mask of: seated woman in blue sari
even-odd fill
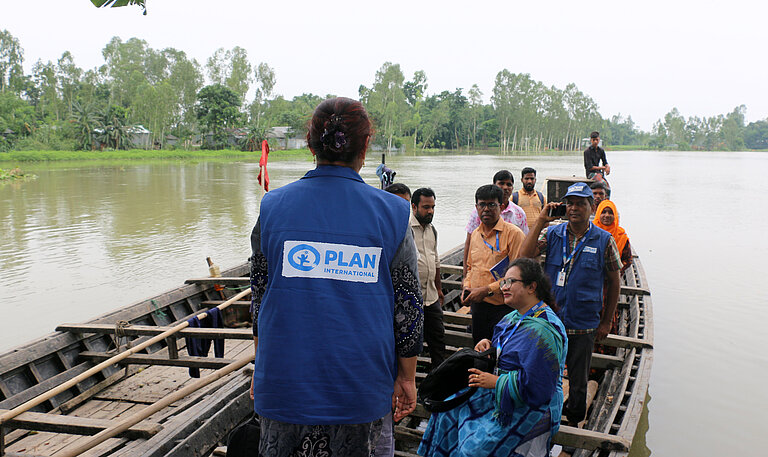
[[[561,381],[567,346],[567,339],[564,326],[551,307],[555,306],[548,278],[536,261],[524,257],[514,260],[500,284],[506,306],[513,308],[495,327],[492,341],[483,338],[474,349],[482,352],[492,347],[497,347],[497,374],[470,369],[468,386],[481,387],[468,401],[458,407],[443,413],[435,413],[431,416],[418,453],[424,456],[474,457],[479,456],[548,456],[552,438],[559,428],[563,402]]]

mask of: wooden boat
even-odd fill
[[[0,454],[16,456],[71,455],[106,456],[191,456],[224,455],[222,445],[230,431],[249,416],[252,409],[249,392],[253,347],[251,330],[244,320],[229,320],[230,328],[184,328],[187,319],[216,306],[226,308],[225,313],[247,317],[248,269],[247,263],[223,272],[223,278],[189,279],[185,285],[99,317],[84,324],[61,324],[56,332],[0,355]],[[593,354],[592,366],[597,370],[595,395],[584,428],[562,426],[554,443],[578,448],[574,456],[627,456],[644,407],[653,355],[652,307],[647,281],[637,255],[624,275],[619,304],[619,334],[610,336],[603,345],[616,348],[615,355]],[[445,305],[446,341],[450,349],[472,346],[469,315],[460,312],[461,265],[462,253],[460,246],[441,256]],[[396,426],[397,456],[413,456],[423,431],[419,428],[430,414],[419,405],[414,413]],[[223,358],[184,356],[185,338],[212,338],[226,339],[226,350]],[[429,356],[419,357],[418,383],[430,365]],[[201,381],[189,377],[188,368],[204,369]],[[221,292],[214,285],[227,286]]]
[[[0,355],[0,454],[17,456],[70,455],[159,456],[163,455],[194,456],[210,455],[228,433],[253,410],[249,395],[251,368],[245,365],[254,358],[251,328],[244,323],[233,328],[186,328],[171,332],[175,325],[183,326],[188,319],[212,307],[226,303],[225,318],[247,313],[247,290],[215,290],[213,279],[202,279],[104,315],[84,324],[62,324],[53,333]],[[225,358],[184,356],[185,337],[226,338]],[[67,388],[10,419],[10,412],[61,385]],[[224,272],[225,277],[242,277],[234,282],[242,286],[249,267],[245,264]],[[89,449],[81,448],[99,434],[113,430],[119,433]],[[203,369],[203,379],[211,382],[204,387],[187,373],[190,367]],[[124,422],[137,411],[153,412],[149,417],[129,426]],[[118,354],[118,346],[124,358],[117,363],[103,363]],[[78,377],[95,368],[96,372],[81,381]],[[177,399],[172,396],[185,390],[189,394]],[[221,279],[217,284],[232,284]],[[148,347],[134,351],[148,342]]]

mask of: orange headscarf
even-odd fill
[[[622,253],[625,246],[628,241],[628,237],[624,229],[619,226],[619,215],[616,206],[612,201],[605,199],[598,206],[595,214],[594,223],[596,226],[611,233],[618,247],[619,253]],[[607,226],[601,223],[600,216],[606,207],[611,208],[614,214],[614,219],[613,224]]]

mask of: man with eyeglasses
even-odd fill
[[[503,193],[500,216],[504,221],[517,226],[526,234],[529,232],[529,228],[526,213],[522,208],[510,199],[513,192],[514,178],[511,172],[507,170],[499,170],[493,177],[493,183],[501,189]],[[464,249],[464,274],[466,277],[466,272],[467,256],[471,234],[477,228],[481,225],[481,219],[476,207],[471,212],[469,220],[465,228],[467,234]]]
[[[543,208],[536,223],[524,240],[519,254],[523,257],[535,258],[541,254],[545,256],[545,270],[551,281],[556,301],[561,310],[557,313],[565,326],[568,339],[566,362],[569,382],[569,398],[563,411],[570,425],[575,426],[584,419],[586,412],[586,393],[594,340],[601,341],[609,333],[617,304],[620,286],[619,272],[622,265],[617,246],[611,234],[590,223],[590,216],[594,209],[594,199],[591,188],[586,183],[577,183],[569,186],[562,202],[551,202]],[[566,205],[566,223],[548,227],[547,233],[540,236],[545,224],[557,219],[548,215],[550,210],[562,204]],[[605,283],[607,287],[605,305],[603,301],[603,287]]]
[[[500,217],[502,204],[505,200],[503,190],[495,185],[484,185],[477,189],[475,196],[476,207],[481,223],[471,234],[465,254],[466,258],[462,297],[462,304],[471,306],[472,320],[472,333],[475,344],[484,338],[492,339],[494,326],[511,310],[504,304],[498,281],[504,276],[507,265],[518,256],[518,252],[525,236],[520,228],[506,222]]]

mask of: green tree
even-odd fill
[[[263,62],[254,67],[255,78],[257,85],[254,102],[251,105],[251,117],[256,117],[256,126],[261,126],[261,118],[267,108],[268,101],[272,96],[276,81],[274,69],[273,69]]]
[[[9,128],[16,137],[28,136],[34,129],[36,124],[34,108],[27,102],[9,91],[4,93],[0,92],[0,133],[4,132]]]
[[[268,129],[266,127],[254,125],[248,125],[246,135],[242,140],[240,145],[242,150],[253,152],[254,151],[261,150],[261,143],[266,137]]]
[[[197,117],[199,122],[213,137],[213,142],[212,147],[217,148],[221,147],[226,141],[226,136],[225,129],[239,127],[242,119],[241,114],[239,110],[241,102],[236,93],[230,89],[220,84],[215,84],[203,88],[198,94],[198,102],[196,106]]]
[[[746,105],[740,105],[731,112],[726,115],[722,127],[722,134],[726,148],[733,151],[742,150],[745,148],[744,136],[745,124],[745,119]]]
[[[94,141],[97,129],[103,130],[103,126],[101,120],[102,117],[98,111],[89,105],[81,105],[79,102],[75,101],[72,108],[72,114],[69,121],[75,126],[75,137],[80,149],[87,150],[93,150],[96,142]]]
[[[78,68],[75,63],[72,55],[69,51],[65,51],[57,62],[56,69],[56,77],[61,94],[61,96],[66,108],[66,115],[71,116],[73,107],[80,85],[80,81],[83,73],[82,69]]]
[[[499,134],[500,150],[503,154],[508,152],[510,142],[514,143],[517,133],[517,131],[514,125],[515,121],[516,101],[514,95],[517,82],[517,76],[505,69],[497,73],[491,99],[492,104],[496,112],[496,117],[499,128]]]
[[[423,99],[428,86],[425,72],[421,70],[414,72],[412,80],[405,82],[403,86],[403,91],[407,101],[411,106],[415,106],[415,104]]]
[[[367,107],[380,131],[383,139],[386,140],[386,147],[389,151],[393,148],[395,138],[402,130],[403,124],[406,118],[407,106],[405,94],[403,90],[404,76],[399,65],[386,61],[376,73],[374,83],[370,90],[364,86],[360,86],[360,93],[363,103]]]
[[[688,149],[691,141],[686,131],[686,122],[683,116],[679,112],[677,108],[673,108],[670,112],[665,115],[664,120],[664,124],[666,135],[666,140],[668,144],[676,144],[679,149]]]
[[[150,130],[150,146],[158,142],[163,142],[165,137],[180,120],[179,104],[176,91],[169,82],[164,81],[154,85],[146,83],[140,87],[135,101],[131,107],[131,111],[133,120],[143,125]]]
[[[60,114],[59,109],[61,105],[57,88],[57,81],[55,67],[52,62],[43,63],[40,59],[32,66],[32,82],[36,90],[35,93],[39,96],[33,103],[37,110],[38,116],[42,121],[49,117],[56,120],[60,120]]]
[[[226,59],[226,51],[222,48],[218,48],[213,54],[212,56],[207,59],[205,66],[209,80],[212,85],[226,85],[226,81],[228,76],[228,71]]]
[[[176,102],[178,106],[179,121],[174,127],[175,134],[181,138],[191,135],[197,123],[196,113],[194,108],[197,101],[197,94],[202,87],[203,83],[202,69],[195,59],[189,60],[184,52],[168,48],[163,51],[168,61],[169,76],[166,80],[176,92]]]
[[[281,96],[276,97],[270,101],[267,109],[264,114],[265,120],[262,124],[270,126],[289,126],[292,134],[299,137],[306,136],[308,123],[311,118],[312,114],[319,103],[323,101],[323,97],[306,93],[295,97],[291,100],[286,100]]]
[[[450,136],[450,129],[449,125],[451,121],[450,102],[446,97],[447,91],[439,95],[428,96],[424,101],[423,108],[423,122],[421,127],[422,149],[431,148],[445,148],[447,145],[445,139]]]
[[[237,94],[240,100],[245,100],[246,95],[253,81],[252,74],[252,68],[249,62],[246,49],[236,46],[232,50],[227,52],[226,56],[228,63],[228,75],[224,84]]]
[[[768,149],[768,119],[760,121],[753,122],[746,126],[744,134],[744,142],[746,147],[753,149]]]
[[[145,64],[150,53],[146,41],[135,38],[131,38],[124,43],[119,37],[113,37],[101,52],[105,60],[104,70],[106,81],[110,88],[110,104],[117,104],[126,107],[130,105],[139,86],[148,81],[146,75],[147,69]]]
[[[18,39],[4,29],[0,31],[0,93],[5,92],[9,90],[18,95],[19,95],[23,86],[23,50]]]
[[[469,136],[470,134],[469,142],[473,148],[477,148],[478,130],[480,125],[483,120],[483,114],[482,93],[477,84],[473,84],[468,93],[469,111]]]
[[[124,108],[118,105],[111,105],[106,113],[102,122],[101,131],[98,139],[108,147],[117,150],[122,149],[126,149],[132,146],[130,139],[130,132],[133,127],[128,121],[128,111]]]

